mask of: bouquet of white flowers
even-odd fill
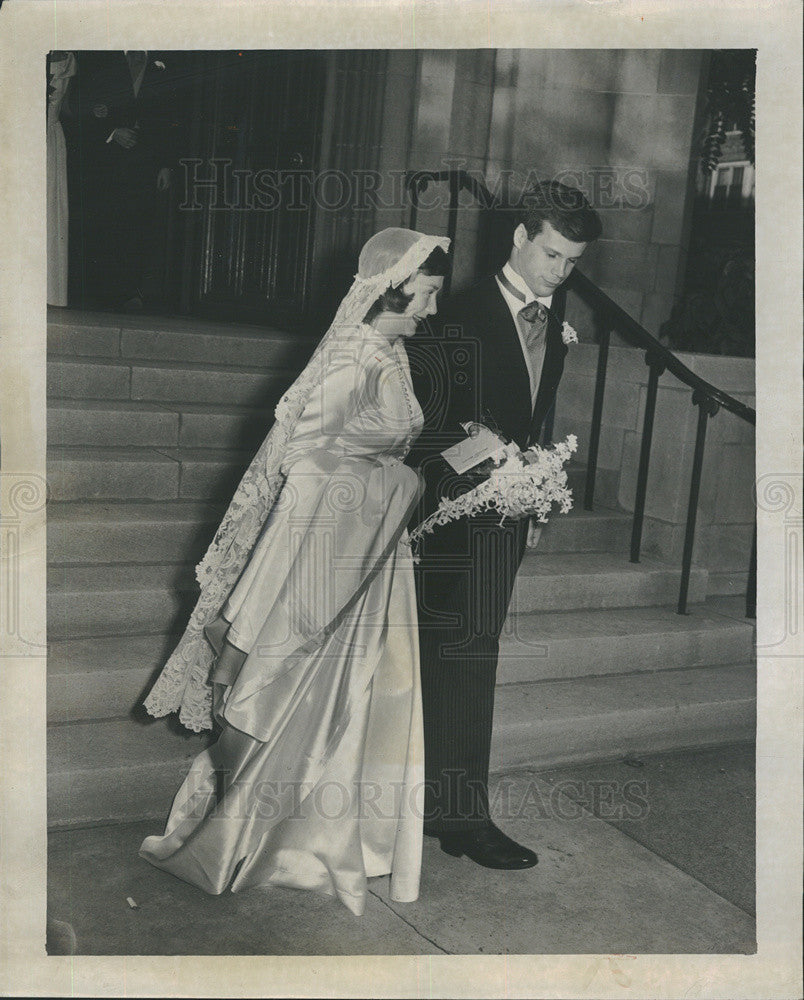
[[[425,534],[433,532],[434,528],[460,518],[491,510],[497,511],[501,517],[501,524],[508,518],[532,517],[541,522],[546,522],[553,504],[559,504],[562,514],[572,509],[572,496],[567,484],[567,475],[564,466],[577,448],[577,438],[570,434],[565,440],[548,448],[533,446],[522,452],[515,443],[503,444],[489,462],[491,466],[490,475],[475,487],[454,499],[442,498],[436,510],[410,533],[411,544],[415,546]]]

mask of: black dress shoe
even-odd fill
[[[490,823],[471,830],[439,834],[441,849],[446,853],[455,857],[465,856],[482,866],[494,869],[512,870],[532,867],[538,863],[538,857],[533,851],[515,842],[495,826]]]

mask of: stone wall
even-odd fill
[[[755,428],[723,409],[708,421],[693,561],[710,572],[710,593],[744,593],[754,524]],[[667,372],[659,380],[643,534],[643,554],[681,563],[698,410],[691,404],[691,390]],[[611,347],[599,451],[599,468],[619,471],[619,506],[633,512],[648,376],[643,352],[632,348]],[[586,461],[597,360],[597,347],[583,343],[571,346],[557,400],[554,439],[573,433],[579,437],[579,459]],[[750,406],[755,406],[754,359],[679,353],[680,360],[702,378]]]
[[[439,169],[451,165],[474,171],[493,188],[509,175],[514,188],[531,177],[560,177],[581,187],[602,211],[605,237],[588,250],[582,265],[586,273],[653,334],[669,314],[683,268],[694,183],[693,139],[706,53],[696,50],[488,50],[424,50],[390,55],[382,170]],[[459,287],[474,278],[480,213],[467,196],[460,211],[453,285]],[[418,225],[429,232],[446,231],[446,191],[442,189],[440,204],[420,211]],[[405,209],[380,210],[381,224],[407,224]],[[580,302],[571,303],[570,319],[579,330],[591,328]]]

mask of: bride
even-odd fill
[[[354,283],[308,365],[277,406],[275,424],[245,474],[197,574],[202,591],[184,635],[146,699],[145,707],[155,717],[178,711],[181,723],[195,731],[220,725],[219,739],[195,759],[174,800],[163,836],[146,837],[138,853],[150,863],[211,893],[274,885],[318,890],[338,897],[358,916],[364,911],[367,878],[391,873],[390,898],[404,902],[418,897],[422,845],[423,747],[415,593],[406,525],[418,497],[418,476],[401,462],[422,427],[422,413],[413,393],[404,341],[434,309],[447,264],[449,240],[393,227],[377,234],[364,245]]]

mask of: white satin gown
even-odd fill
[[[371,326],[362,325],[358,347],[332,354],[323,384],[312,394],[290,440],[282,467],[286,482],[219,621],[238,656],[221,657],[213,671],[215,715],[223,730],[216,743],[197,757],[176,796],[163,835],[145,838],[139,854],[149,862],[211,893],[277,885],[316,890],[336,896],[358,916],[364,910],[368,878],[390,874],[390,895],[397,901],[414,901],[418,895],[422,848],[423,744],[416,607],[412,562],[405,526],[418,497],[418,475],[401,462],[424,421],[413,391],[403,342],[390,343]]]

